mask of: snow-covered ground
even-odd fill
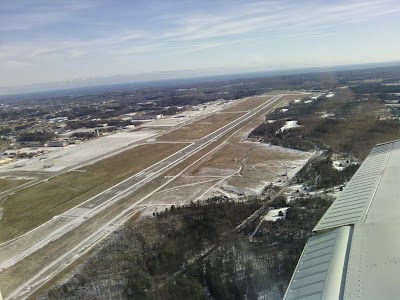
[[[347,167],[351,165],[353,165],[358,164],[354,162],[350,162],[343,160],[334,160],[332,163],[333,168],[337,169],[337,170],[341,171]]]
[[[266,221],[272,221],[274,222],[281,219],[285,219],[286,218],[286,214],[288,209],[288,207],[286,207],[282,208],[269,210],[266,216],[264,216],[263,220]],[[282,212],[282,214],[280,217],[279,213]]]
[[[140,130],[142,131],[125,132],[121,132],[114,134],[87,141],[80,144],[67,146],[68,147],[48,148],[42,148],[50,152],[42,156],[24,160],[19,160],[14,163],[0,167],[0,172],[8,172],[13,169],[20,171],[44,171],[55,172],[74,165],[81,164],[96,157],[100,157],[108,153],[111,153],[120,149],[130,144],[150,137],[158,133],[160,131],[152,130]]]
[[[281,133],[282,132],[289,129],[299,127],[301,126],[297,124],[297,121],[286,121],[284,126],[280,128]]]
[[[332,166],[336,169],[340,171],[341,171],[347,166],[343,166],[342,162],[340,161],[333,161],[332,164]]]
[[[332,93],[328,93],[326,96],[326,98],[330,98],[334,96],[336,94]]]
[[[353,165],[355,165],[359,163],[359,160],[351,156],[342,154],[343,155],[335,154],[333,155],[332,156],[332,164],[333,168],[337,169],[337,170],[341,171],[347,167]]]
[[[321,114],[322,119],[323,118],[333,117],[336,115],[334,114],[325,112]]]

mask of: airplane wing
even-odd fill
[[[361,299],[399,299],[400,291],[400,140],[376,145],[346,186],[312,231],[316,234],[308,240],[293,275],[285,295],[284,300]]]

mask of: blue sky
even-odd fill
[[[55,86],[77,85],[81,82],[114,82],[131,80],[138,81],[201,75],[210,75],[254,71],[391,61],[400,61],[400,42],[398,31],[400,27],[400,0],[363,1],[355,0],[340,1],[288,0],[276,1],[202,0],[194,1],[188,0],[176,1],[162,0],[132,1],[90,0],[71,1],[48,0],[2,0],[0,7],[0,91],[17,91],[19,86],[29,86],[24,89],[41,87],[43,83],[51,83]]]

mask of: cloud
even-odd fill
[[[61,2],[59,1],[23,1],[15,1],[3,0],[0,10],[0,32],[30,31],[70,20],[76,18],[77,14],[86,11],[95,7],[95,1],[78,1],[74,0]]]
[[[0,9],[0,61],[4,74],[9,70],[15,70],[39,68],[43,65],[69,64],[70,68],[80,70],[82,61],[101,62],[109,66],[115,61],[133,60],[137,54],[147,55],[148,61],[157,61],[159,57],[178,57],[184,55],[189,62],[192,53],[207,54],[213,53],[213,49],[230,51],[231,44],[243,48],[258,44],[264,46],[272,39],[279,48],[281,42],[294,40],[311,42],[315,40],[338,35],[355,24],[375,20],[380,20],[400,14],[400,2],[396,0],[365,1],[355,0],[336,0],[332,1],[314,0],[296,1],[292,0],[270,1],[239,0],[197,1],[192,0],[180,1],[168,0],[124,1],[119,7],[112,0],[72,0],[68,1],[38,0],[34,1],[24,0],[3,0]],[[130,65],[138,65],[132,61]]]
[[[364,21],[384,16],[392,15],[396,15],[400,13],[400,2],[391,0],[381,1],[322,2],[298,2],[296,5],[289,1],[275,2],[238,3],[237,5],[232,5],[235,9],[222,9],[211,14],[205,13],[186,14],[182,19],[177,16],[171,17],[175,29],[163,34],[164,38],[169,38],[177,40],[199,40],[212,39],[224,37],[230,37],[234,38],[244,34],[286,31],[289,30],[299,31],[317,26],[326,26],[335,27],[339,25]]]
[[[38,32],[35,28],[48,27],[62,21],[75,22],[81,17],[78,12],[87,11],[98,4],[94,1],[69,1],[64,3],[43,0],[37,2],[35,6],[27,4],[30,10],[26,11],[16,8],[13,13],[0,14],[1,20],[0,31],[7,32],[18,30],[31,30],[36,36],[30,40],[25,34],[24,39],[15,41],[11,37],[7,44],[12,51],[8,51],[14,59],[31,59],[45,55],[71,55],[71,57],[78,57],[95,52],[100,53],[104,51],[110,54],[122,54],[143,50],[159,49],[173,45],[177,53],[187,52],[191,42],[190,52],[208,49],[253,38],[276,34],[282,37],[291,36],[297,39],[310,39],[334,34],[335,27],[345,24],[361,22],[371,19],[400,13],[400,2],[392,0],[371,1],[322,2],[308,1],[300,3],[291,1],[233,1],[225,5],[220,5],[211,10],[211,5],[216,2],[209,3],[211,13],[199,10],[195,4],[184,11],[161,14],[153,18],[161,22],[159,28],[152,28],[146,23],[125,23],[106,16],[102,19],[87,18],[87,23],[82,25],[84,31],[85,25],[92,29],[83,37],[60,38],[45,31]],[[111,30],[101,30],[101,37],[95,28],[99,26],[109,26]],[[177,5],[164,5],[165,9],[176,9]],[[6,1],[5,7],[12,6],[11,1]],[[316,34],[315,28],[320,28]],[[149,25],[153,20],[148,20]]]

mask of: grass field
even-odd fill
[[[245,113],[217,113],[209,116],[200,120],[187,125],[177,130],[171,132],[160,137],[159,140],[168,141],[175,141],[180,140],[182,141],[199,139],[204,137],[227,124],[233,121]]]
[[[11,189],[19,186],[32,180],[28,179],[19,179],[8,177],[6,178],[0,178],[0,193]]]
[[[69,172],[53,178],[47,181],[20,191],[7,197],[3,205],[3,216],[0,222],[0,242],[5,241],[24,233],[60,214],[121,181],[150,166],[164,158],[187,146],[187,144],[159,143],[141,145],[78,170]]]
[[[236,105],[230,107],[222,111],[223,112],[232,112],[245,111],[249,111],[259,106],[267,101],[273,97],[270,95],[265,95],[267,96],[254,97],[249,99],[245,101],[243,101]]]

